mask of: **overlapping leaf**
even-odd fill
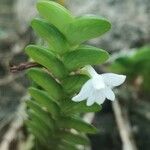
[[[72,94],[79,91],[82,86],[89,78],[88,76],[79,74],[78,75],[74,75],[70,76],[67,77],[62,80],[62,85],[65,91],[66,92],[70,94]]]
[[[38,63],[47,68],[55,77],[62,78],[66,76],[67,76],[68,72],[64,65],[59,59],[54,56],[54,54],[49,51],[49,49],[42,47],[34,45],[31,45],[27,46],[25,50],[28,55],[32,58]]]
[[[27,103],[28,107],[32,110],[28,110],[29,118],[31,115],[31,119],[35,120],[34,119],[38,120],[37,121],[37,124],[43,124],[43,129],[46,127],[52,130],[55,128],[54,123],[54,121],[50,115],[42,109],[41,108],[38,104],[32,101],[27,101]]]
[[[41,16],[42,16],[49,21],[49,23],[53,24],[56,27],[63,33],[65,33],[64,29],[66,26],[68,24],[74,20],[74,18],[67,9],[66,9],[60,5],[54,2],[43,1],[42,3],[42,1],[37,3],[37,8]]]
[[[47,109],[47,111],[51,113],[54,118],[57,118],[60,114],[60,109],[58,105],[50,98],[46,92],[35,88],[29,88],[29,91],[32,97],[33,99],[34,97],[34,100],[38,102],[40,106],[41,106]]]
[[[45,39],[48,43],[51,48],[52,46],[52,50],[57,53],[61,54],[64,53],[69,50],[69,46],[64,36],[59,32],[57,28],[52,25],[49,24],[45,21],[41,19],[34,19],[31,24],[33,29],[37,32],[39,36],[40,36]]]
[[[57,134],[57,135],[66,141],[69,141],[67,142],[79,145],[88,145],[89,143],[89,139],[87,137],[77,134],[76,134],[69,132],[63,131],[58,133]]]
[[[90,39],[95,38],[103,34],[108,31],[111,27],[111,25],[108,20],[105,19],[97,16],[91,15],[85,15],[87,16],[83,16],[75,18],[73,22],[72,22],[65,27],[67,28],[66,31],[65,36],[66,36],[70,43],[75,44],[79,44],[85,41]]]
[[[62,113],[68,116],[69,115],[82,113],[93,112],[97,112],[101,110],[101,106],[97,105],[99,104],[94,104],[91,106],[87,106],[85,101],[79,102],[74,102],[70,99],[66,99],[64,100],[63,101],[62,106],[63,108]]]
[[[28,74],[32,79],[34,81],[48,92],[48,94],[50,97],[51,98],[56,101],[60,100],[63,96],[63,92],[62,88],[60,84],[56,82],[56,80],[51,77],[46,71],[42,71],[41,69],[33,68],[29,70],[28,73]]]
[[[60,5],[53,2],[47,2],[43,1],[45,2],[39,2],[37,6],[39,13],[52,24],[58,28],[66,37],[71,44],[76,45],[74,44],[79,44],[85,41],[99,36],[108,31],[111,27],[111,25],[108,20],[107,20],[103,18],[92,15],[88,15],[75,18],[65,9]]]
[[[73,70],[83,67],[86,65],[93,65],[100,64],[104,62],[108,59],[109,55],[107,52],[101,49],[91,46],[84,45],[80,47],[73,51],[68,53],[63,56],[63,61],[65,65],[68,69],[72,71]]]
[[[65,128],[72,128],[80,132],[87,133],[92,133],[90,134],[94,133],[97,133],[97,129],[93,126],[79,119],[75,118],[67,117],[63,117],[65,118],[61,118],[59,126]]]

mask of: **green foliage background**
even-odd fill
[[[139,77],[141,77],[142,83],[142,85],[141,90],[144,91],[148,92],[150,89],[150,80],[149,76],[150,72],[150,46],[149,45],[136,49],[136,51],[132,52],[134,54],[130,54],[130,52],[126,55],[121,55],[117,58],[114,61],[109,67],[109,70],[113,71],[117,73],[119,73],[126,74],[128,76],[129,84],[131,81],[131,83]]]

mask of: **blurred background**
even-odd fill
[[[96,66],[97,71],[101,72],[102,70],[114,72],[127,75],[127,79],[126,84],[116,90],[118,101],[112,103],[107,101],[103,104],[103,108],[101,112],[97,113],[93,119],[93,124],[101,131],[96,135],[88,135],[92,142],[92,150],[149,150],[150,144],[150,76],[150,0],[66,0],[65,3],[61,0],[61,1],[74,15],[91,14],[96,14],[108,18],[112,24],[112,29],[100,38],[89,41],[90,44],[104,49],[113,55],[111,59],[103,66]],[[27,142],[26,130],[24,127],[23,121],[21,116],[24,116],[24,100],[26,99],[27,89],[29,82],[23,71],[18,73],[10,73],[9,66],[12,65],[16,65],[28,61],[28,57],[24,52],[24,48],[27,44],[36,42],[39,40],[30,27],[30,22],[33,17],[38,16],[38,14],[35,8],[35,4],[37,0],[0,0],[0,150],[24,150],[20,148]]]

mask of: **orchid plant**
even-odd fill
[[[88,15],[77,17],[73,16],[68,10],[56,2],[48,1],[41,1],[37,3],[37,8],[39,13],[42,18],[34,19],[31,24],[32,27],[35,31],[44,41],[43,45],[30,45],[25,48],[26,53],[40,66],[29,69],[27,73],[33,82],[32,87],[29,88],[30,98],[27,102],[27,110],[28,118],[26,123],[30,133],[35,137],[33,149],[54,150],[77,150],[79,145],[88,145],[89,141],[86,135],[87,133],[94,134],[98,131],[93,125],[89,124],[82,120],[81,114],[89,112],[95,112],[100,111],[101,105],[106,98],[113,101],[115,98],[112,88],[121,84],[125,81],[125,76],[111,73],[107,73],[98,75],[91,65],[96,65],[104,63],[109,57],[108,52],[99,48],[84,44],[84,42],[90,39],[95,38],[105,33],[110,29],[111,25],[107,19],[93,15]],[[83,68],[87,72],[83,72]]]

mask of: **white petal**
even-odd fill
[[[95,102],[100,105],[104,102],[106,97],[105,96],[103,92],[104,91],[99,91],[99,92],[96,98]]]
[[[86,104],[88,105],[86,106],[90,106],[94,104],[95,100],[94,101],[94,96],[91,95],[87,100]]]
[[[91,79],[87,81],[82,87],[78,95],[75,96],[71,99],[74,101],[80,101],[84,100],[89,97],[90,92],[91,94],[92,88],[92,84]]]
[[[88,99],[87,100],[87,104],[86,102],[87,106],[89,106],[93,105],[97,98],[97,94],[100,92],[97,90],[93,89],[90,93]]]
[[[105,88],[105,84],[101,75],[97,75],[92,78],[93,87],[98,90],[101,89]]]
[[[120,75],[112,73],[104,73],[106,74],[101,74],[101,76],[102,76],[104,81],[107,86],[112,87],[121,85],[124,81],[125,81],[126,77],[125,75]]]
[[[104,91],[104,93],[107,99],[111,100],[112,101],[116,100],[115,99],[115,95],[113,91],[109,88],[106,88]]]

